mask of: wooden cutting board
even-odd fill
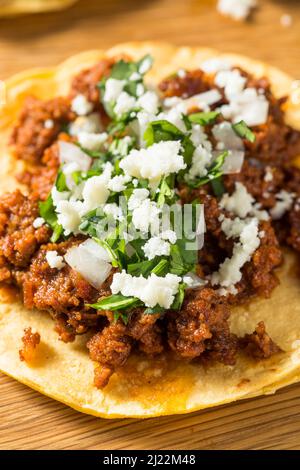
[[[217,15],[214,0],[82,0],[65,12],[0,20],[0,80],[28,67],[56,64],[71,55],[86,49],[109,47],[119,42],[131,40],[167,40],[179,45],[195,45],[215,47],[223,51],[240,53],[274,64],[300,80],[300,3],[295,0],[259,0],[260,8],[249,23],[241,24]],[[39,394],[0,374],[0,449],[241,449],[300,449],[300,385],[286,388],[274,395],[246,401],[184,416],[167,417],[145,420],[118,420],[108,421],[81,414]],[[293,20],[292,26],[286,29],[280,25],[280,16],[285,13],[291,13]]]

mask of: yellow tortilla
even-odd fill
[[[60,10],[65,8],[75,3],[78,0],[0,0],[0,16],[11,16],[20,14],[33,13],[38,13],[55,10]]]
[[[241,399],[274,392],[279,388],[298,381],[300,377],[300,280],[297,273],[295,256],[287,251],[284,264],[278,273],[281,280],[280,286],[275,289],[270,299],[256,299],[247,306],[234,308],[231,318],[231,330],[241,336],[252,332],[259,321],[264,320],[271,336],[284,352],[267,360],[258,362],[240,355],[235,366],[225,366],[219,363],[209,367],[172,361],[152,360],[146,357],[131,357],[123,369],[113,376],[108,386],[102,391],[96,389],[93,384],[94,365],[89,358],[85,345],[87,337],[78,337],[74,343],[64,345],[53,330],[53,322],[48,314],[35,311],[28,311],[21,304],[11,303],[3,291],[0,307],[0,370],[25,384],[82,412],[107,418],[128,417],[146,417],[189,412]],[[16,185],[13,175],[20,163],[16,163],[9,154],[6,143],[9,131],[26,95],[34,94],[41,98],[48,98],[67,93],[71,77],[82,69],[91,66],[105,55],[111,56],[122,52],[138,58],[150,52],[155,58],[154,68],[148,76],[149,82],[154,85],[162,78],[180,68],[196,68],[206,59],[220,55],[258,76],[266,75],[271,79],[276,96],[290,95],[292,88],[292,79],[277,69],[241,56],[220,54],[215,50],[199,48],[177,48],[163,43],[130,43],[120,45],[108,51],[89,51],[71,58],[56,68],[31,70],[12,77],[6,84],[7,98],[6,103],[0,110],[1,192],[13,189]],[[37,361],[30,366],[20,361],[18,353],[24,328],[30,326],[41,334],[41,343]],[[300,128],[300,105],[289,102],[287,120],[295,127]]]

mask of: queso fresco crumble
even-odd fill
[[[18,191],[3,195],[0,200],[1,232],[0,282],[19,285],[26,307],[50,311],[61,339],[67,342],[88,331],[94,332],[87,344],[91,358],[98,363],[95,374],[95,385],[101,388],[126,360],[133,350],[150,355],[170,353],[189,360],[216,360],[233,365],[238,353],[262,359],[281,351],[267,333],[262,321],[251,335],[240,339],[231,333],[228,321],[231,305],[240,304],[257,295],[269,296],[278,283],[274,270],[282,261],[281,245],[285,243],[299,251],[299,216],[300,174],[292,160],[300,151],[299,133],[284,123],[285,100],[274,98],[267,79],[254,77],[225,60],[218,58],[208,60],[192,71],[180,69],[154,87],[146,78],[154,60],[148,55],[136,62],[128,59],[104,59],[98,64],[74,77],[69,95],[44,102],[32,97],[27,99],[12,134],[11,142],[15,156],[25,161],[26,169],[18,178],[28,189],[28,197]]]

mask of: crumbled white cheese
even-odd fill
[[[212,274],[211,279],[212,285],[220,285],[224,287],[228,287],[233,286],[241,280],[242,276],[241,269],[251,258],[256,249],[259,247],[260,241],[258,234],[258,221],[256,218],[252,218],[243,226],[240,236],[239,241],[234,244],[233,250],[231,258],[226,258],[224,262],[220,266],[218,271]]]
[[[220,207],[228,211],[241,218],[245,218],[247,216],[253,216],[260,220],[268,220],[269,218],[267,211],[261,210],[260,206],[255,200],[244,185],[239,182],[235,182],[235,190],[230,196],[227,192],[223,195],[219,203]]]
[[[77,136],[80,132],[93,133],[98,133],[101,131],[102,127],[99,115],[99,113],[93,113],[88,116],[82,116],[78,117],[75,121],[70,124],[69,130],[71,135],[73,136]]]
[[[158,236],[154,236],[148,240],[142,248],[144,252],[146,257],[150,260],[156,257],[157,256],[169,256],[170,252],[170,243],[164,240],[162,240],[162,238]]]
[[[149,194],[149,192],[147,189],[143,188],[136,188],[138,189],[134,189],[128,201],[128,208],[129,210],[133,210],[140,206],[143,201],[148,198]]]
[[[212,165],[213,156],[212,152],[205,149],[203,145],[199,144],[196,148],[193,155],[192,160],[192,164],[187,175],[188,178],[193,179],[199,177],[206,176],[208,172],[208,167]]]
[[[150,260],[157,256],[169,256],[170,252],[170,244],[176,243],[177,237],[176,233],[172,230],[164,230],[160,235],[152,237],[147,241],[143,247],[143,250],[146,256]]]
[[[146,233],[150,230],[151,234],[157,234],[159,231],[161,210],[160,210],[155,202],[147,198],[141,202],[139,206],[132,210],[132,222],[134,227],[141,232]]]
[[[247,79],[241,75],[241,74],[238,70],[234,69],[234,70],[224,70],[217,73],[215,77],[215,83],[219,88],[224,88],[225,96],[229,100],[234,96],[241,93],[244,89]]]
[[[195,288],[203,286],[208,282],[206,280],[202,279],[194,273],[192,272],[190,272],[185,275],[182,277],[184,283],[190,288]]]
[[[218,295],[221,296],[226,296],[230,294],[235,295],[239,292],[238,291],[233,285],[226,288],[219,288],[217,291]]]
[[[94,287],[98,290],[110,273],[112,267],[110,263],[111,257],[107,251],[92,239],[89,239],[79,245],[71,247],[67,252],[65,256],[65,259],[69,266],[76,271]]]
[[[181,279],[180,277],[172,274],[168,274],[164,277],[160,277],[152,273],[147,279],[142,276],[136,277],[127,274],[124,270],[120,273],[115,273],[113,277],[113,281],[111,285],[111,290],[113,294],[121,293],[123,295],[128,297],[133,296],[144,302],[146,306],[152,308],[158,305],[167,309],[171,307],[178,289]]]
[[[103,212],[108,216],[112,216],[115,220],[119,220],[120,221],[124,220],[124,217],[122,212],[122,208],[120,207],[115,203],[107,203],[109,204],[105,204],[103,208]]]
[[[292,193],[285,190],[281,190],[280,192],[276,194],[276,199],[277,201],[274,207],[270,210],[270,214],[273,220],[277,220],[281,218],[285,213],[286,212],[290,210],[293,204],[294,198],[296,196]]]
[[[58,223],[64,228],[64,233],[67,237],[70,233],[77,233],[78,229],[81,219],[80,215],[82,208],[82,203],[79,201],[70,201],[62,200],[57,203],[56,210],[58,217]]]
[[[120,80],[112,78],[110,78],[106,81],[105,86],[105,90],[104,94],[103,99],[106,102],[116,102],[118,98],[122,92],[126,82],[124,80]]]
[[[201,64],[200,68],[205,72],[209,74],[217,73],[218,72],[224,70],[228,70],[232,67],[229,61],[224,59],[220,57],[214,57],[209,59],[208,59]]]
[[[247,19],[251,11],[257,4],[256,0],[218,0],[217,9],[221,14],[230,16],[235,20],[242,21]]]
[[[142,149],[138,150],[134,149],[130,151],[129,155],[120,161],[120,167],[125,173],[138,178],[145,178],[151,181],[159,180],[162,176],[177,172],[187,167],[181,154],[180,156],[181,143],[177,141],[166,141],[162,142],[156,143],[146,149]]]
[[[51,268],[55,268],[59,270],[63,268],[65,265],[64,261],[62,256],[58,255],[57,251],[53,250],[50,250],[46,252],[46,259],[48,263]]]
[[[105,132],[101,133],[97,133],[79,132],[78,136],[78,140],[80,144],[83,147],[88,150],[93,151],[98,151],[102,147],[108,136],[109,135]]]
[[[87,115],[92,112],[93,108],[93,104],[88,101],[84,94],[79,94],[72,100],[71,104],[71,108],[73,112],[80,116],[84,116]]]
[[[244,218],[251,213],[253,205],[255,201],[251,194],[247,190],[245,186],[239,182],[235,182],[235,190],[231,196],[225,192],[220,201],[221,208],[225,209],[230,212],[232,212],[239,217]]]
[[[125,113],[129,112],[130,111],[137,106],[137,102],[135,98],[124,91],[123,90],[117,99],[114,109],[115,114],[119,116],[121,116]]]
[[[118,176],[114,176],[108,183],[108,189],[114,192],[120,192],[125,190],[126,189],[126,185],[131,179],[131,177],[127,175],[116,175]]]
[[[175,244],[177,240],[177,235],[175,231],[169,229],[162,232],[161,235],[160,235],[163,240],[168,240],[171,244]]]
[[[54,126],[54,121],[52,119],[48,119],[44,121],[44,127],[47,129],[52,129]]]
[[[243,229],[247,223],[247,219],[243,220],[241,218],[237,217],[233,219],[227,218],[224,217],[221,224],[221,228],[222,230],[225,234],[227,239],[232,238],[238,238],[240,235]]]
[[[137,102],[138,106],[139,106],[145,110],[146,112],[156,114],[158,110],[159,106],[159,98],[157,94],[155,92],[151,91],[147,91],[146,93],[142,94],[139,98]]]
[[[95,209],[101,205],[106,203],[109,196],[109,192],[105,178],[101,175],[99,176],[94,176],[88,179],[85,184],[82,192],[84,208],[86,212],[88,212]]]
[[[229,104],[225,104],[219,108],[225,119],[229,119],[236,123],[243,120],[249,126],[255,126],[265,124],[267,120],[269,108],[269,104],[264,94],[259,94],[255,88],[247,88],[241,92],[231,96]]]
[[[41,217],[37,217],[33,222],[33,227],[35,228],[39,228],[45,224],[45,220]]]
[[[271,168],[270,167],[266,167],[264,179],[265,182],[269,182],[273,180],[273,173]]]

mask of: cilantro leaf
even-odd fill
[[[54,243],[60,238],[63,232],[63,228],[58,222],[57,215],[54,208],[53,201],[51,194],[50,193],[48,197],[45,201],[39,202],[39,209],[40,215],[52,229],[53,233],[51,238],[51,242]]]
[[[256,138],[255,134],[254,134],[244,121],[243,120],[233,125],[232,126],[232,127],[235,132],[239,137],[244,138],[252,143],[255,142]]]
[[[218,111],[212,111],[208,112],[199,112],[188,115],[188,120],[192,123],[199,124],[202,126],[209,125],[214,123],[216,119],[220,114]]]
[[[162,307],[158,305],[152,308],[149,307],[145,309],[144,314],[150,315],[153,314],[161,314],[165,312],[165,309]]]
[[[224,194],[225,190],[221,176],[218,177],[211,181],[212,188],[214,193],[216,197],[220,197]]]
[[[183,149],[183,154],[184,160],[187,165],[190,165],[192,161],[192,157],[195,149],[195,147],[191,140],[189,136],[183,132],[170,122],[166,120],[159,120],[150,122],[143,136],[147,146],[148,147],[152,145],[161,141],[181,141]]]
[[[109,310],[113,311],[126,309],[130,307],[133,308],[142,305],[142,302],[138,299],[134,297],[126,297],[120,294],[113,294],[115,295],[108,296],[93,304],[87,304],[88,306],[97,310]]]
[[[185,283],[181,283],[180,285],[179,283],[179,288],[172,305],[171,308],[173,310],[177,310],[177,311],[181,309],[182,304],[184,300],[186,285]]]
[[[55,183],[56,189],[60,192],[69,191],[69,189],[66,183],[66,179],[65,174],[61,171],[63,170],[59,170],[57,175]]]

